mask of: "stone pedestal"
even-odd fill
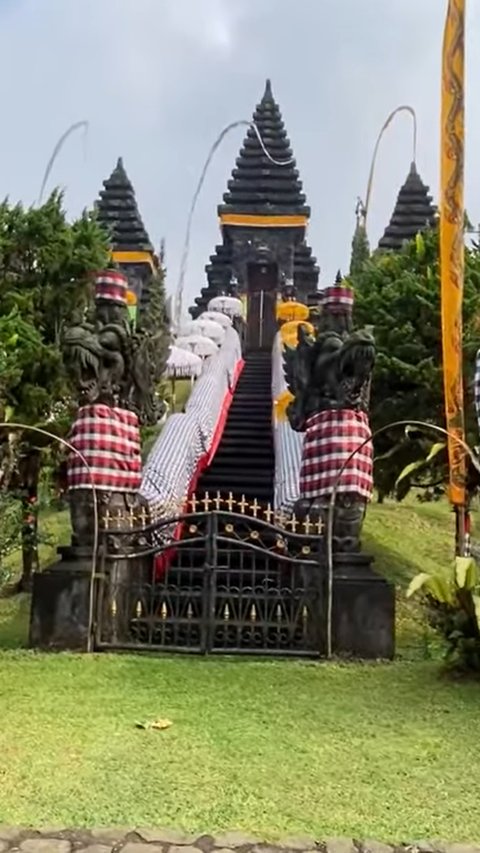
[[[90,595],[92,564],[88,556],[69,554],[69,549],[65,549],[65,557],[44,571],[34,575],[33,582],[29,642],[30,647],[48,650],[88,651],[88,638]]]
[[[374,572],[371,566],[373,560],[368,555],[360,554],[335,555],[334,562],[332,632],[333,651],[335,655],[367,659],[393,659],[395,650],[395,588],[381,576]]]

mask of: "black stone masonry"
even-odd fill
[[[415,163],[412,163],[406,180],[400,189],[391,219],[379,243],[379,249],[398,251],[402,248],[403,243],[414,238],[416,234],[434,224],[436,211],[429,193],[429,189],[423,182],[417,171]]]

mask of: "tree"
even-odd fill
[[[378,356],[372,385],[371,422],[374,432],[392,422],[402,420],[422,420],[441,426],[445,425],[442,361],[439,261],[439,234],[434,228],[407,243],[402,251],[397,253],[375,253],[351,279],[356,291],[356,323],[362,325],[374,325]],[[475,247],[465,250],[464,333],[465,408],[467,419],[467,433],[474,443],[476,434],[472,394],[472,386],[475,352],[478,346],[477,322],[480,315],[480,252]],[[376,464],[375,477],[380,499],[394,490],[396,480],[406,465],[419,459],[439,438],[420,436],[417,431],[392,444],[392,434],[384,434],[375,441]],[[413,481],[403,480],[403,493]]]
[[[64,433],[69,423],[69,389],[61,352],[62,333],[65,325],[84,313],[90,297],[92,273],[108,264],[109,252],[107,240],[93,218],[87,212],[71,224],[67,222],[60,192],[54,192],[42,207],[25,209],[21,204],[11,206],[6,199],[0,206],[0,413],[2,420],[36,426],[47,424],[50,432]],[[36,510],[41,463],[42,443],[26,429],[1,436],[0,483],[4,490],[17,491],[20,495],[24,506],[22,587],[28,587],[38,559],[36,549]]]
[[[158,339],[159,343],[156,359],[159,365],[163,365],[167,359],[171,341],[170,326],[170,321],[167,309],[167,302],[165,286],[165,271],[163,267],[160,263],[149,284],[149,299],[147,311],[147,317],[140,316],[140,322],[142,326],[146,326],[154,332]]]
[[[370,257],[370,249],[365,225],[358,221],[356,227],[352,241],[352,248],[350,266],[350,276],[355,276],[361,272],[364,264]]]

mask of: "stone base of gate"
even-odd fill
[[[91,558],[71,555],[64,558],[42,572],[34,574],[30,618],[29,646],[37,649],[87,651],[88,645],[90,590],[92,567]]]
[[[362,659],[393,659],[395,651],[395,587],[371,569],[372,558],[367,555],[361,553],[355,554],[336,555],[334,559],[333,599],[332,614],[332,643],[334,655],[349,656]]]

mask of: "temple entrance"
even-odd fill
[[[278,278],[278,268],[276,264],[250,264],[248,268],[247,339],[247,347],[248,351],[257,350],[270,350],[277,330],[276,316],[275,312],[276,304],[276,294]]]

